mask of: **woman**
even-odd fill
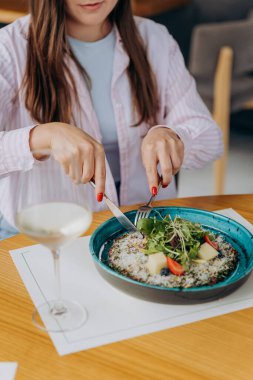
[[[173,175],[181,168],[198,168],[220,156],[222,152],[221,132],[211,117],[196,91],[194,81],[185,68],[181,54],[176,43],[164,27],[149,20],[133,18],[129,0],[32,0],[30,4],[30,15],[20,19],[0,31],[0,193],[0,209],[7,221],[13,225],[16,192],[19,184],[22,158],[27,157],[25,169],[31,173],[39,169],[38,161],[41,157],[34,157],[31,152],[49,147],[57,161],[63,166],[65,171],[74,181],[86,184],[93,176],[96,183],[96,200],[92,188],[88,190],[94,212],[103,209],[102,199],[104,190],[114,203],[129,204],[147,201],[150,193],[157,194],[158,183],[157,164],[162,175],[164,189],[159,192],[158,199],[176,197],[176,191]]]

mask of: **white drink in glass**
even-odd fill
[[[60,268],[60,254],[61,248],[85,233],[91,224],[92,218],[89,201],[90,197],[86,185],[82,183],[74,183],[69,176],[66,175],[62,166],[55,159],[63,154],[62,149],[52,152],[48,150],[30,151],[28,157],[24,156],[21,160],[20,180],[19,189],[17,193],[17,209],[15,217],[15,223],[18,229],[35,241],[46,247],[51,251],[54,265],[55,283],[55,296],[53,300],[50,295],[44,293],[44,303],[37,305],[32,318],[35,325],[43,331],[59,332],[70,331],[78,328],[86,322],[88,314],[83,304],[72,299],[65,299],[61,293]],[[34,164],[31,170],[27,170],[27,160],[29,160],[31,154],[35,157],[43,157],[43,160],[35,160]],[[70,260],[75,259],[71,257]]]
[[[33,323],[42,330],[59,332],[71,330],[72,328],[81,326],[87,318],[87,314],[85,309],[76,303],[70,301],[62,300],[61,295],[59,264],[60,248],[85,233],[91,224],[92,218],[91,212],[86,208],[74,203],[68,202],[46,202],[26,207],[16,215],[16,224],[20,231],[24,233],[31,238],[49,248],[53,256],[54,261],[56,284],[56,291],[57,295],[55,300],[47,302],[39,307],[40,312],[47,324],[47,328],[40,322],[37,310],[33,315]]]
[[[90,211],[87,210],[83,207],[73,203],[67,202],[49,202],[47,203],[43,203],[28,207],[24,209],[17,214],[16,223],[21,232],[23,232],[34,240],[46,246],[52,250],[56,250],[79,237],[87,230],[91,223],[92,216]]]

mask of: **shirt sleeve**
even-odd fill
[[[30,151],[29,140],[30,131],[35,125],[27,126],[21,128],[8,131],[8,122],[10,122],[12,112],[15,112],[15,105],[14,100],[17,95],[19,89],[16,80],[14,59],[4,44],[0,42],[0,175],[8,174],[14,171],[31,169],[34,161],[33,157]]]
[[[173,38],[169,34],[169,64],[166,89],[165,120],[165,126],[176,132],[184,144],[184,158],[182,167],[188,169],[201,168],[207,163],[220,157],[223,152],[223,142],[221,130],[211,117],[210,113],[197,92],[195,81],[188,71],[185,66],[183,57],[177,44]],[[159,127],[156,126],[151,129]]]

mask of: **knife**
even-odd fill
[[[105,193],[103,198],[106,203],[108,207],[119,222],[126,230],[133,231],[138,231],[136,227],[122,212],[107,196]],[[90,180],[89,182],[91,186],[95,189],[95,184],[93,180]]]

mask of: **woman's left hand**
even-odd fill
[[[174,175],[179,171],[183,161],[184,155],[184,144],[174,131],[165,127],[159,127],[149,132],[145,137],[142,143],[142,158],[148,180],[150,190],[153,195],[157,195],[158,181],[158,176],[157,165],[160,164],[162,179],[162,183],[163,187],[167,187],[170,183],[173,175]]]

